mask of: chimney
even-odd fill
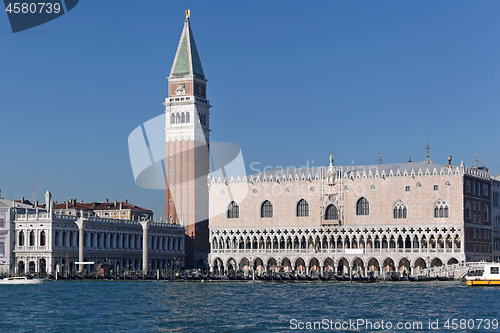
[[[34,206],[37,207],[38,207],[38,201],[36,201],[38,200],[34,201]]]
[[[105,199],[106,204],[108,202],[110,201],[107,199]]]
[[[21,197],[21,203],[24,203],[24,197]]]
[[[66,203],[66,209],[69,209],[69,199]]]
[[[448,155],[448,165],[451,165],[452,158],[451,154],[449,157]]]
[[[117,206],[117,201],[114,201],[114,206]]]
[[[120,202],[119,209],[122,210],[123,208],[123,204],[124,203]]]
[[[95,209],[96,205],[96,203],[94,202],[92,202],[92,209]]]
[[[128,199],[124,199],[126,200],[123,202],[128,203]]]

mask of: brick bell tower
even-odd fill
[[[206,80],[190,25],[190,11],[186,9],[186,17],[183,29],[169,77],[169,97],[165,99],[166,124],[165,128],[166,136],[166,156],[165,169],[166,175],[165,218],[168,222],[185,225],[186,231],[185,244],[186,258],[185,267],[190,268],[205,268],[209,250],[208,223],[208,195],[207,176],[210,170],[209,153],[209,110],[211,106],[206,98]]]

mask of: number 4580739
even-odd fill
[[[9,3],[6,9],[7,12],[16,14],[21,13],[25,13],[23,14],[30,13],[43,13],[43,12],[48,14],[53,13],[59,13],[61,9],[61,5],[58,3],[52,3]]]

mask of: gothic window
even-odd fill
[[[477,186],[477,195],[480,196],[481,196],[481,185],[478,181]]]
[[[482,191],[484,196],[488,196],[489,195],[488,184],[484,184],[482,185],[483,187]]]
[[[465,189],[467,193],[470,193],[471,191],[471,184],[470,180],[466,180],[466,182]]]
[[[407,208],[405,203],[401,200],[397,201],[399,202],[396,202],[393,208],[393,218],[396,219],[403,219],[407,218]]]
[[[265,218],[268,217],[273,217],[273,207],[270,201],[269,200],[265,200],[261,206],[261,217]]]
[[[35,235],[34,231],[31,231],[29,237],[29,246],[34,246],[35,244]]]
[[[465,207],[465,217],[468,219],[472,218],[471,217],[471,207],[469,201],[467,201]]]
[[[302,199],[298,202],[296,209],[296,215],[299,217],[304,217],[309,216],[309,206],[306,200]]]
[[[173,113],[171,113],[170,122],[172,124],[176,123],[175,122],[175,114]]]
[[[484,221],[489,221],[489,211],[487,206],[485,204],[484,209]]]
[[[368,201],[364,196],[357,201],[356,208],[356,215],[369,215],[369,203]]]
[[[186,123],[190,123],[190,113],[188,112],[186,112]]]
[[[239,208],[238,204],[236,204],[233,200],[229,205],[227,213],[227,218],[239,218]]]
[[[473,195],[476,195],[476,184],[474,181],[472,185]]]
[[[449,216],[449,209],[447,204],[443,199],[442,201],[441,199],[437,201],[434,206],[434,217],[437,218],[448,218]]]
[[[40,246],[45,246],[46,241],[45,232],[46,231],[42,231],[40,235]]]
[[[181,113],[181,123],[185,123],[185,113]]]
[[[22,230],[19,234],[19,238],[18,243],[19,246],[24,246],[25,240],[24,230],[23,232]]]
[[[332,204],[326,208],[325,216],[325,220],[337,220],[339,219],[338,214],[338,210],[336,206]]]
[[[176,123],[179,124],[180,122],[180,115],[178,112],[176,115]]]

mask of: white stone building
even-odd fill
[[[112,264],[112,269],[116,272],[127,270],[162,270],[182,266],[184,259],[184,227],[174,224],[146,221],[136,221],[95,217],[86,217],[82,218],[72,215],[57,214],[50,210],[52,206],[49,191],[45,202],[49,208],[49,212],[30,212],[22,214],[17,213],[13,222],[15,233],[15,273],[22,273],[31,272],[35,273],[74,272],[80,268],[74,264],[79,261],[79,221],[83,226],[83,261],[96,263],[107,262]],[[147,227],[148,251],[146,251],[147,264],[145,266],[143,246],[144,229],[143,225]],[[94,270],[95,266],[86,265],[86,270]]]
[[[353,271],[362,275],[372,274],[377,275],[397,271],[413,274],[424,268],[461,263],[467,260],[492,260],[490,204],[490,176],[486,170],[451,165],[451,157],[445,166],[430,161],[385,165],[334,167],[332,156],[329,167],[275,170],[235,179],[210,179],[210,269],[215,272],[231,272],[247,274],[253,269],[259,274],[275,271],[314,273],[349,274]]]

